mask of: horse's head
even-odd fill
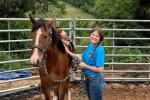
[[[29,16],[30,20],[32,23],[32,31],[31,29],[32,37],[32,46],[33,44],[32,50],[32,54],[30,59],[30,63],[34,65],[36,65],[40,62],[41,62],[43,58],[46,53],[46,49],[47,50],[49,45],[51,44],[52,40],[52,31],[51,29],[52,25],[55,21],[55,19],[50,20],[46,20],[40,19],[37,20],[30,15]]]

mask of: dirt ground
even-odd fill
[[[104,100],[150,100],[150,85],[147,85],[141,84],[137,86],[132,84],[124,85],[118,84],[114,83],[116,84],[111,84],[107,86],[106,86],[104,94]]]
[[[105,88],[103,99],[104,100],[150,100],[150,85],[139,84],[139,85],[130,84],[124,85],[116,83],[110,83],[112,84],[108,84]],[[83,96],[78,94],[80,90],[79,90],[78,86],[79,88],[78,84],[77,86],[72,86],[71,91],[72,95],[71,93],[72,100],[82,100],[82,98]],[[29,99],[28,100],[32,99],[30,100],[44,100],[44,96],[42,95],[36,95],[31,98]],[[83,100],[88,100],[86,96],[86,99]],[[78,95],[80,97],[75,97]]]
[[[150,84],[143,84],[143,83],[135,85],[135,84],[128,83],[124,84],[114,83],[110,83],[106,85],[104,92],[103,100],[150,100]],[[79,85],[78,84],[75,84],[71,85],[71,92],[72,100],[82,100],[83,95],[81,94],[80,93]],[[23,81],[11,83],[11,88],[19,87],[28,85],[37,84],[41,82],[38,80],[28,80],[30,81],[25,80]],[[23,99],[14,99],[17,100],[45,100],[43,94],[39,95],[33,95],[30,97],[26,97]],[[10,88],[8,84],[0,84],[0,90],[7,89],[8,87]],[[87,98],[86,96],[86,100],[88,100]]]

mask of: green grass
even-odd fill
[[[65,18],[91,18],[91,19],[95,17],[93,16],[92,15],[87,13],[80,9],[72,6],[70,4],[66,4],[66,11],[67,13],[62,17]]]
[[[46,14],[41,13],[37,13],[35,16],[38,18],[48,18],[52,17],[59,18],[87,18],[91,19],[95,17],[93,16],[92,15],[87,13],[81,9],[75,7],[69,4],[66,4],[66,8],[65,11],[66,9],[66,14],[62,15],[59,16],[60,10],[56,7],[54,5],[50,5],[49,8],[49,12],[46,12]],[[29,12],[26,14],[28,18],[29,13],[32,13],[30,12]]]

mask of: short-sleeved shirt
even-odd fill
[[[105,57],[105,52],[104,48],[101,44],[96,47],[92,44],[89,44],[85,51],[83,52],[82,57],[83,60],[87,65],[95,67],[104,67]],[[91,71],[91,70],[86,69],[82,69],[82,70],[84,73],[85,74],[92,77],[96,77],[102,75],[100,73]],[[91,52],[93,52],[93,56],[92,57],[90,56]]]

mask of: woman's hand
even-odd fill
[[[82,62],[79,64],[80,68],[87,68],[87,65],[83,62]]]
[[[81,61],[83,61],[81,57],[75,54],[70,51],[69,50],[64,43],[65,50],[71,57],[76,58],[77,58]]]

